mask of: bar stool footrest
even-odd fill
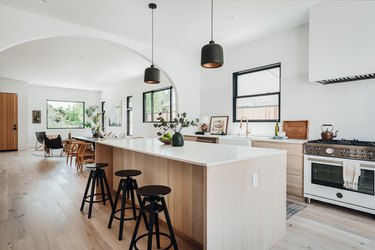
[[[121,220],[121,218],[116,216],[116,212],[117,213],[121,211],[121,207],[120,209],[117,209],[113,214],[112,212],[113,218],[114,218],[118,220]],[[138,213],[138,216],[134,217],[136,218],[132,217],[130,219],[130,217],[128,218],[124,217],[124,220],[134,220],[138,218],[139,215]],[[125,207],[125,211],[127,209],[134,209],[131,207]],[[139,210],[139,208],[134,208],[137,210]]]
[[[91,203],[90,202],[90,200],[88,200],[91,196],[92,195],[88,195],[86,196],[85,197],[85,202]],[[94,200],[93,203],[96,203],[103,202],[103,200],[103,199],[99,200]],[[110,198],[108,194],[104,194],[106,197],[104,200],[109,200]],[[94,194],[94,197],[98,196],[102,196],[102,193],[98,193]]]
[[[159,232],[159,235],[162,236],[169,238],[170,242],[170,243],[167,247],[163,248],[160,248],[160,250],[166,250],[171,248],[172,246],[172,241],[171,236],[166,233],[162,232]],[[137,241],[141,240],[140,239],[145,237],[148,236],[148,233],[145,233],[136,238],[135,242],[134,243],[134,247],[136,250],[140,250],[141,249],[137,248]],[[156,235],[156,232],[151,233],[154,235]]]

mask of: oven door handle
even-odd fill
[[[316,163],[329,164],[333,164],[339,166],[343,166],[343,161],[339,161],[325,160],[311,158],[307,158],[307,160],[311,163]]]

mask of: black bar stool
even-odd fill
[[[121,170],[116,172],[115,171],[115,175],[119,177],[124,177],[120,179],[114,203],[108,225],[108,228],[111,228],[112,224],[114,218],[120,220],[119,235],[118,239],[122,241],[123,229],[123,224],[125,220],[136,220],[137,217],[136,214],[135,197],[134,192],[138,187],[136,180],[131,177],[140,175],[142,172],[138,170]],[[125,218],[125,209],[132,209],[133,217]],[[127,207],[125,206],[126,198],[131,198],[131,206]],[[120,194],[122,197],[121,208],[116,210],[118,203]],[[115,216],[117,212],[121,212],[119,217]]]
[[[102,169],[109,166],[109,164],[107,163],[95,163],[85,166],[90,169],[91,169],[82,202],[80,210],[82,211],[86,202],[90,203],[89,204],[89,207],[88,218],[91,218],[92,209],[93,203],[96,203],[103,202],[104,205],[106,205],[106,200],[110,200],[111,207],[113,207],[113,203],[110,190],[104,169]],[[99,184],[101,188],[101,193],[95,193],[95,183],[97,187]],[[102,200],[97,200],[93,201],[95,196],[102,196]],[[91,184],[91,190],[90,195],[87,195],[90,187],[90,182]]]
[[[149,185],[140,188],[136,190],[137,196],[140,203],[140,214],[137,220],[129,249],[131,250],[135,249],[139,250],[136,245],[139,240],[144,237],[148,235],[148,242],[147,249],[150,250],[152,249],[152,239],[153,235],[156,235],[157,248],[160,249],[160,235],[164,236],[170,239],[171,243],[164,249],[168,249],[172,247],[177,250],[178,248],[166,204],[164,197],[172,191],[169,187],[160,185]],[[163,211],[165,216],[169,232],[169,235],[165,233],[159,231],[158,213],[162,212]],[[148,232],[137,237],[137,235],[141,220],[142,216],[144,218]],[[147,211],[149,214],[149,221],[147,227],[147,222],[145,216]],[[155,232],[152,231],[155,224]]]

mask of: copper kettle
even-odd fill
[[[337,134],[338,130],[335,131],[335,135],[333,132],[334,128],[331,124],[323,124],[321,127],[322,133],[321,131],[321,136],[322,140],[328,141],[333,139],[333,138],[337,137]],[[324,128],[325,126],[326,130],[324,131],[323,127]],[[329,130],[330,127],[330,132]]]

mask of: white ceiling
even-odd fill
[[[117,45],[95,40],[85,45],[83,40],[77,46],[69,43],[69,39],[60,38],[39,41],[9,49],[5,51],[8,60],[3,60],[4,56],[0,56],[0,76],[26,81],[35,84],[46,84],[58,81],[67,86],[82,84],[81,88],[92,87],[92,81],[100,80],[107,81],[120,81],[135,76],[127,71],[138,72],[141,76],[146,65],[150,64],[141,58],[135,59],[136,55],[131,51]],[[109,1],[101,0],[49,0],[43,5],[40,0],[0,0],[0,4],[6,5],[30,12],[103,31],[146,43],[151,43],[151,12],[148,6],[149,0],[113,0]],[[214,41],[224,46],[224,51],[282,30],[297,26],[308,21],[308,9],[318,1],[282,1],[264,1],[215,0]],[[199,55],[201,47],[210,40],[210,0],[155,0],[159,7],[154,11],[155,31],[155,45],[183,53]],[[79,60],[81,55],[92,56],[92,60],[86,59],[84,63]],[[89,48],[96,47],[104,50],[90,54]],[[22,54],[28,54],[28,60],[22,60]],[[123,67],[117,66],[118,63],[127,65]],[[100,82],[95,84],[100,89]],[[64,70],[64,65],[69,68]],[[37,76],[48,75],[44,77]]]

